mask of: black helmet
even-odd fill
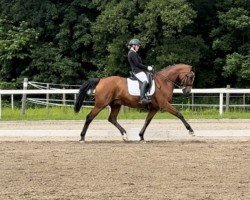
[[[132,39],[131,41],[130,39],[129,46],[135,45],[137,45],[141,46],[141,42],[137,39]]]

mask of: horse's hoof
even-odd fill
[[[122,137],[123,141],[127,142],[128,141],[128,137],[127,134],[124,134]]]
[[[80,145],[81,144],[84,144],[85,142],[85,140],[79,140]]]
[[[195,136],[194,131],[189,131],[189,133],[191,136]]]
[[[140,140],[140,143],[148,143],[144,140]]]

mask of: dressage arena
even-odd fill
[[[152,200],[167,199],[203,199],[207,200],[220,199],[250,199],[250,120],[225,120],[188,120],[196,133],[196,137],[189,136],[180,120],[152,120],[145,134],[146,143],[139,143],[137,135],[143,124],[143,120],[120,120],[121,125],[128,131],[130,142],[123,142],[119,132],[115,127],[106,121],[95,120],[90,126],[86,136],[87,143],[81,145],[78,141],[80,132],[84,121],[47,121],[25,122],[0,122],[0,199],[115,199],[139,199],[143,200],[148,199]]]

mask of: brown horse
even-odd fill
[[[117,116],[119,112],[122,105],[134,108],[147,108],[149,111],[144,124],[139,134],[140,140],[144,140],[144,133],[147,127],[156,113],[161,109],[162,109],[172,114],[181,120],[191,135],[194,134],[193,130],[184,118],[182,114],[175,109],[170,103],[172,101],[173,91],[175,86],[183,87],[182,91],[185,94],[190,94],[195,75],[193,71],[191,66],[183,64],[177,64],[163,69],[161,71],[153,73],[153,79],[154,77],[156,87],[155,92],[151,97],[152,102],[147,105],[143,105],[139,103],[139,96],[133,96],[129,94],[128,89],[127,82],[126,78],[115,76],[100,79],[98,78],[93,78],[86,81],[81,87],[74,108],[75,112],[79,112],[80,109],[83,103],[84,98],[89,94],[91,90],[95,89],[95,102],[94,107],[91,111],[87,116],[83,129],[81,133],[81,137],[80,141],[84,142],[86,133],[89,125],[92,121],[102,109],[109,105],[111,110],[108,121],[118,128],[122,135],[124,140],[127,140],[127,136],[126,131],[117,121]]]

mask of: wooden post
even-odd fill
[[[223,93],[220,93],[219,100],[219,114],[222,115],[223,113]]]
[[[1,93],[0,96],[0,119],[2,119],[2,104]]]
[[[14,95],[12,93],[11,98],[11,107],[13,111],[14,108]]]
[[[77,95],[78,94],[74,94],[74,105],[76,103]]]
[[[246,96],[244,92],[243,97],[243,110],[245,111],[246,100],[245,102],[246,99]]]
[[[25,113],[26,102],[27,96],[26,94],[23,94],[22,99],[21,116],[22,115],[26,114]],[[23,90],[27,90],[28,84],[28,78],[24,78],[23,86]]]
[[[194,109],[194,93],[191,93],[191,106],[193,112]]]
[[[121,113],[124,114],[124,107],[126,106],[122,105],[121,108]]]
[[[229,110],[230,94],[228,93],[226,93],[226,112],[230,111]],[[226,89],[230,89],[230,85],[227,85]]]
[[[63,100],[62,98],[63,102],[63,105],[66,105],[66,95],[67,94],[63,93]],[[65,90],[65,87],[63,87],[63,90]]]
[[[49,107],[49,94],[47,92],[46,97],[46,109],[50,108]],[[46,85],[46,89],[49,90],[50,87],[48,82]]]

